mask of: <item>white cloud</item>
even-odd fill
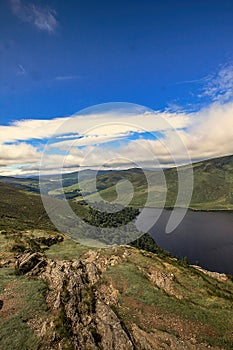
[[[233,66],[232,64],[228,64],[223,66],[222,67],[216,74],[209,75],[211,76],[206,77],[204,86],[202,94],[201,93],[199,97],[205,97],[210,98],[211,101],[216,101],[224,103],[233,99]]]
[[[52,145],[55,146],[60,146],[65,148],[71,147],[69,151],[72,156],[78,156],[78,163],[83,167],[104,165],[123,164],[130,166],[129,163],[138,162],[146,164],[149,166],[156,166],[156,159],[162,167],[166,167],[171,166],[174,162],[173,156],[175,156],[176,160],[182,164],[188,161],[184,153],[182,146],[177,143],[177,133],[187,149],[192,160],[195,161],[203,159],[233,154],[233,131],[232,126],[233,104],[229,103],[225,105],[215,103],[211,107],[203,109],[199,112],[193,113],[187,116],[188,124],[187,128],[178,130],[165,130],[163,139],[143,139],[131,140],[126,146],[123,141],[121,146],[115,150],[107,147],[101,147],[101,144],[110,140],[116,140],[122,136],[122,140],[126,136],[123,132],[125,125],[120,125],[119,129],[109,128],[97,128],[89,132],[88,136],[76,140],[73,145],[74,140],[67,140],[60,144]],[[169,116],[173,121],[174,125],[181,126],[177,115]],[[89,146],[81,150],[77,150],[76,146],[84,145]],[[100,145],[95,147],[96,139],[99,141]]]
[[[156,166],[156,159],[163,168],[174,164],[172,153],[180,163],[185,163],[187,160],[182,147],[177,140],[177,134],[188,150],[190,157],[195,161],[200,159],[209,158],[233,154],[233,130],[232,125],[233,103],[214,103],[209,107],[191,114],[177,113],[148,112],[138,113],[102,113],[77,115],[71,118],[57,118],[49,120],[25,120],[16,122],[11,125],[0,127],[0,157],[1,174],[29,174],[34,173],[38,171],[41,153],[41,148],[35,146],[35,138],[40,142],[54,135],[58,136],[51,143],[47,157],[44,171],[48,173],[56,172],[57,168],[64,162],[65,171],[71,171],[76,170],[80,167],[90,167],[121,166],[126,167],[138,162],[147,166]],[[117,148],[105,146],[108,141],[119,141]],[[129,138],[135,131],[143,136],[134,141]],[[144,130],[155,135],[153,139],[144,139]],[[156,140],[156,131],[162,131],[163,138]],[[65,160],[63,155],[64,150],[70,150]],[[168,128],[168,124],[161,122],[163,118],[173,126]],[[33,146],[29,144],[33,138]],[[17,164],[17,169],[13,168]]]
[[[42,139],[51,137],[56,131],[68,118],[56,118],[49,120],[30,120],[32,119],[17,121],[8,126],[0,126],[0,143],[11,142],[21,141],[25,141],[35,139]]]
[[[205,158],[221,156],[226,155],[233,154],[233,102],[225,104],[214,104],[208,108],[203,109],[195,114],[193,126],[188,129],[188,133],[184,134],[184,141],[186,144],[193,157],[197,159],[201,157]]]
[[[15,144],[11,144],[11,145],[0,144],[0,166],[7,166],[12,164],[13,165],[25,163],[33,163],[40,160],[41,156],[41,154],[31,145],[29,145],[25,143],[19,143]]]
[[[54,33],[58,26],[58,22],[56,18],[56,12],[55,10],[48,7],[41,7],[32,3],[27,4],[21,0],[10,0],[12,10],[15,15],[22,21],[27,22],[32,24],[38,29],[42,31],[45,31],[49,33]]]
[[[190,121],[188,116],[183,114],[178,115],[169,113],[119,114],[99,113],[101,114],[82,115],[78,115],[71,118],[66,117],[62,118],[57,118],[49,120],[33,120],[31,119],[18,121],[8,126],[1,126],[0,131],[0,143],[8,142],[23,141],[34,139],[41,139],[48,138],[54,135],[63,136],[67,133],[69,139],[71,133],[76,133],[81,136],[85,136],[88,144],[90,144],[88,137],[91,136],[95,139],[95,143],[102,143],[101,138],[106,137],[110,140],[114,140],[118,135],[122,136],[127,135],[133,131],[143,132],[146,131],[151,132],[161,130],[165,130],[170,127],[179,128],[187,127],[189,125]],[[163,119],[167,119],[168,123],[163,122]],[[143,119],[143,128],[138,126],[142,125],[142,117]]]

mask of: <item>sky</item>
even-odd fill
[[[180,163],[226,155],[233,153],[233,130],[232,126],[233,104],[233,4],[232,0],[178,1],[168,0],[160,1],[114,0],[110,1],[56,0],[45,1],[17,0],[0,0],[0,175],[25,175],[38,173],[45,146],[48,142],[44,172],[55,172],[57,163],[62,162],[68,170],[86,167],[109,166],[129,166],[139,163],[153,168],[152,156],[156,157],[161,167],[172,166],[175,160]],[[81,110],[99,104],[105,105],[85,111]]]

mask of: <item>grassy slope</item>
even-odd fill
[[[194,186],[192,199],[190,204],[190,208],[202,210],[226,210],[233,209],[233,156],[229,156],[216,159],[209,160],[197,163],[193,165],[194,177]],[[122,171],[118,173],[100,176],[97,181],[97,185],[103,198],[109,201],[115,200],[117,196],[116,191],[116,182],[125,178],[133,183],[135,191],[133,200],[131,204],[137,206],[142,206],[146,203],[148,187],[144,176],[141,171],[135,172],[132,169],[127,171]],[[174,206],[177,195],[177,174],[176,169],[169,169],[164,171],[168,189],[166,201],[166,206],[169,207]],[[147,203],[151,206],[160,206],[162,203],[161,199],[165,190],[158,173],[152,172],[147,172],[147,175],[151,180],[153,184],[151,188],[151,192],[154,196],[153,201]],[[93,194],[88,197],[89,200],[94,201],[96,196]],[[181,171],[185,171],[187,167],[183,167]]]
[[[205,210],[226,210],[233,209],[233,156],[228,156],[199,162],[193,165],[194,175],[194,188],[193,195],[190,207],[194,209]],[[139,207],[144,206],[147,201],[147,195],[148,187],[145,175],[140,169],[132,169],[123,171],[112,171],[100,172],[97,181],[97,187],[102,197],[110,202],[117,198],[116,185],[120,180],[128,180],[133,184],[134,190],[134,196],[131,205]],[[153,199],[146,204],[150,206],[162,206],[162,199],[165,194],[166,189],[161,181],[160,174],[156,172],[146,171],[146,175],[151,181],[152,185],[150,189]],[[164,171],[168,189],[166,201],[166,207],[174,206],[177,195],[177,173],[175,169],[169,169]],[[65,174],[63,179],[64,187],[68,199],[82,200],[77,182],[78,176],[76,172],[69,174]],[[38,180],[34,179],[5,178],[1,176],[0,181],[16,186],[26,190],[38,191]],[[52,182],[53,188],[50,193],[59,197],[61,190],[56,188],[56,184]],[[90,177],[91,171],[87,171],[85,183],[87,186]],[[87,198],[91,201],[95,201],[95,194],[90,194]],[[50,179],[45,177],[44,181],[51,187]],[[182,171],[185,171],[185,166]],[[128,199],[126,194],[125,199]]]
[[[198,339],[216,346],[222,346],[222,348],[231,349],[233,339],[231,333],[233,321],[232,304],[233,299],[232,290],[233,285],[231,281],[225,284],[212,279],[199,272],[194,268],[182,265],[174,259],[167,257],[161,257],[139,251],[133,253],[129,258],[127,263],[123,263],[113,267],[109,267],[104,277],[109,284],[120,291],[119,304],[117,308],[117,312],[124,321],[126,325],[130,325],[134,321],[139,327],[147,332],[156,328],[175,335],[179,338],[184,336],[188,337],[188,333],[192,334],[196,334]],[[166,275],[171,274],[175,275],[172,289],[177,293],[185,297],[179,300],[169,295],[151,281],[149,277],[154,271],[160,271]]]
[[[50,230],[55,230],[55,229],[45,212],[40,196],[24,191],[12,186],[0,183],[0,214],[1,218],[0,223],[0,229],[17,229],[21,230],[29,228],[40,228]]]
[[[27,229],[44,229],[54,231],[56,231],[56,229],[50,220],[44,208],[40,195],[31,193],[10,185],[5,184],[0,182],[0,229],[24,230]],[[87,212],[83,206],[76,203],[72,203],[73,210],[83,217],[87,216]],[[58,199],[51,199],[51,206],[52,210],[56,210],[56,208],[63,202]]]
[[[39,183],[37,179],[29,178],[18,178],[10,177],[0,176],[0,182],[10,185],[15,186],[23,190],[39,193]]]
[[[10,268],[0,268],[0,300],[4,301],[3,307],[1,311],[0,324],[0,348],[3,350],[34,350],[39,348],[40,340],[37,336],[32,327],[28,324],[39,317],[42,321],[46,319],[48,308],[45,301],[46,289],[45,283],[39,280],[25,278],[14,274],[14,269]]]
[[[194,176],[195,180],[194,185],[194,189],[192,201],[191,203],[195,208],[200,209],[203,207],[207,209],[233,209],[233,156],[228,156],[230,157],[225,157],[207,161],[198,163],[194,165]]]

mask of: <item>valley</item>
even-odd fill
[[[166,187],[161,182],[161,177],[158,171],[145,170],[145,175],[141,169],[136,169],[125,170],[99,171],[97,175],[96,186],[99,195],[105,200],[111,202],[117,198],[116,185],[119,181],[130,181],[134,190],[133,198],[130,202],[130,206],[141,208],[146,204],[151,207],[160,207],[162,204],[162,199],[166,194],[165,208],[170,208],[174,206],[177,197],[178,185],[177,172],[175,168],[165,169],[164,173],[166,181]],[[233,210],[233,156],[226,156],[224,157],[198,162],[193,164],[194,180],[193,194],[189,208],[196,210]],[[94,171],[89,170],[85,170],[81,172],[81,183],[78,183],[79,173],[72,173],[64,174],[62,178],[63,185],[63,189],[57,188],[56,179],[55,175],[42,177],[43,187],[48,188],[48,194],[59,199],[64,190],[67,199],[75,201],[83,201],[82,192],[80,189],[89,187],[88,183],[93,175]],[[1,177],[0,181],[27,191],[39,193],[39,182],[38,178],[23,178]],[[150,190],[154,201],[147,203],[148,188],[147,177],[153,185]],[[85,193],[85,199],[91,202],[95,202],[95,193]],[[185,172],[187,167],[183,166],[179,170]]]

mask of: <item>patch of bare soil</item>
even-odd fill
[[[132,298],[131,296],[125,296],[123,303],[123,308],[127,309],[132,317],[134,319],[138,321],[140,327],[145,330],[151,330],[151,331],[155,329],[167,331],[169,333],[174,334],[183,339],[190,339],[214,337],[216,334],[213,329],[209,326],[201,323],[197,321],[193,321],[182,318],[174,314],[170,314],[162,309],[162,311],[154,306],[145,305],[145,304]]]
[[[18,292],[17,294],[17,282],[12,282],[8,284],[4,287],[4,292],[0,294],[0,320],[4,320],[7,318],[11,317],[15,314],[20,310],[20,296]]]

